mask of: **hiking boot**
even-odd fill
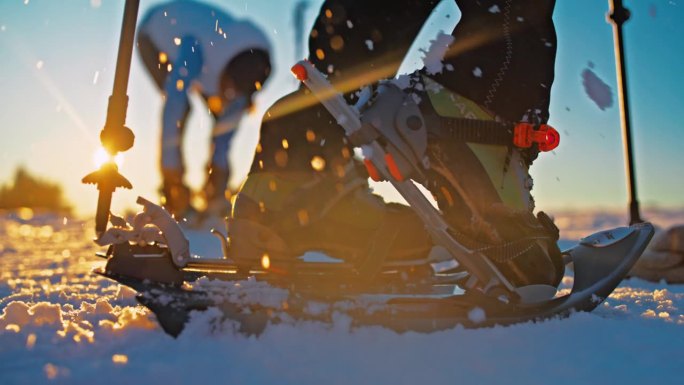
[[[373,276],[387,261],[405,261],[424,260],[432,247],[431,239],[424,229],[423,223],[409,207],[399,204],[385,203],[382,198],[372,193],[367,182],[367,175],[362,174],[350,161],[343,178],[324,173],[310,174],[258,172],[249,175],[235,200],[229,226],[232,257],[239,263],[250,265],[258,264],[264,255],[268,255],[271,261],[290,263],[307,251],[320,251],[331,257],[353,264],[360,275]]]
[[[162,172],[162,179],[163,179],[161,191],[162,194],[161,201],[163,207],[178,220],[182,219],[185,215],[195,211],[190,202],[191,196],[191,191],[183,182],[183,173],[178,170],[163,169]]]
[[[230,193],[227,187],[229,176],[229,171],[219,167],[209,165],[207,169],[207,179],[203,189],[203,193],[206,206],[204,212],[205,216],[211,217],[224,218],[230,215],[231,206],[229,201]]]
[[[514,146],[512,142],[507,144],[483,143],[476,134],[469,138],[459,127],[443,123],[452,118],[463,118],[483,121],[500,120],[491,112],[486,110],[475,103],[443,87],[423,74],[422,79],[426,91],[421,94],[420,107],[428,122],[428,153],[430,168],[425,185],[433,194],[452,229],[452,235],[465,246],[485,254],[515,286],[538,284],[557,286],[565,271],[557,244],[558,230],[551,219],[543,213],[534,216],[534,201],[531,194],[532,183],[529,168],[538,151],[534,148],[524,149]]]

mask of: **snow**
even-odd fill
[[[427,74],[437,74],[442,72],[444,67],[442,61],[444,58],[446,53],[454,39],[452,35],[441,32],[434,39],[430,41],[430,47],[426,50],[420,50],[423,54],[423,61]]]
[[[593,70],[593,64],[589,62],[589,66],[582,71],[582,82],[585,92],[589,97],[602,111],[613,106],[613,93],[611,89]]]
[[[473,76],[480,78],[481,78],[483,73],[480,67],[475,67],[472,72],[473,72]]]
[[[486,314],[485,312],[482,308],[476,307],[469,312],[468,313],[468,319],[477,324],[478,323],[484,322],[486,319]]]
[[[186,329],[176,340],[162,332],[149,310],[137,304],[132,291],[90,272],[103,263],[93,252],[100,250],[91,242],[93,223],[59,216],[35,215],[29,219],[0,215],[0,374],[0,384],[28,383],[103,384],[141,383],[332,384],[452,384],[456,383],[595,384],[681,383],[684,339],[684,286],[627,279],[596,311],[543,322],[472,330],[459,328],[427,334],[413,332],[401,334],[379,327],[350,328],[350,319],[343,313],[336,314],[332,326],[311,322],[271,325],[259,337],[238,334],[235,323],[221,320],[217,309],[194,314]],[[625,224],[624,213],[595,213],[585,211],[556,214],[565,246],[592,231]],[[253,281],[229,283],[201,279],[196,285],[227,291],[248,301],[281,301],[287,294]],[[642,215],[665,227],[684,222],[684,211],[651,210]],[[485,319],[481,309],[474,308],[470,314],[472,320]],[[310,312],[323,311],[328,304],[311,304]],[[573,281],[570,275],[563,282],[566,291]]]

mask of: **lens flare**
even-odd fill
[[[99,147],[93,155],[93,162],[98,169],[107,162],[114,161],[118,167],[122,167],[124,161],[122,152],[113,157],[103,148]]]
[[[263,254],[263,255],[261,259],[261,264],[263,268],[267,270],[268,269],[270,268],[270,258],[268,254]]]

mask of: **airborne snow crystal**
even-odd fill
[[[582,82],[585,92],[594,103],[602,110],[612,107],[613,103],[613,94],[611,88],[602,80],[597,76],[591,68],[592,66],[590,62],[590,68],[586,68],[582,73]]]

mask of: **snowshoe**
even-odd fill
[[[564,263],[573,263],[574,283],[569,292],[548,292],[548,286],[520,288],[519,298],[496,297],[477,289],[465,289],[470,274],[459,269],[456,261],[428,264],[404,269],[398,267],[383,269],[372,281],[360,279],[354,268],[337,260],[311,261],[301,258],[291,274],[280,272],[266,262],[259,268],[247,272],[228,258],[212,259],[191,256],[188,242],[179,226],[164,209],[139,197],[144,209],[129,225],[110,228],[99,240],[102,245],[109,244],[108,252],[100,255],[107,259],[106,267],[96,272],[132,288],[138,292],[137,300],[155,313],[160,324],[167,333],[175,336],[181,333],[192,312],[217,307],[225,318],[238,322],[241,333],[258,334],[270,323],[312,321],[332,323],[339,314],[351,316],[352,326],[379,325],[401,332],[410,331],[428,332],[460,326],[469,327],[501,325],[566,316],[576,311],[591,311],[614,290],[640,256],[653,235],[653,226],[646,223],[599,232],[581,240],[579,244],[563,252]],[[228,253],[226,239],[219,234],[224,253]],[[418,267],[424,267],[423,273],[417,273]]]
[[[574,265],[574,284],[568,293],[558,292],[555,285],[560,277],[539,282],[518,280],[506,268],[507,259],[499,260],[489,246],[469,243],[418,190],[413,181],[426,181],[432,159],[427,155],[427,121],[416,104],[405,103],[403,96],[386,91],[382,98],[377,98],[362,120],[358,110],[349,106],[320,73],[307,62],[301,62],[292,69],[345,130],[350,142],[362,148],[368,173],[374,180],[388,180],[406,200],[424,225],[435,246],[426,258],[414,260],[378,260],[367,270],[364,259],[329,258],[325,260],[293,255],[303,250],[291,249],[276,235],[255,226],[253,245],[263,244],[264,251],[236,257],[243,249],[233,250],[228,238],[215,230],[224,257],[213,260],[191,256],[188,241],[174,220],[163,208],[139,198],[145,210],[134,218],[132,225],[122,224],[105,232],[97,241],[109,247],[106,267],[99,273],[137,289],[139,301],[156,313],[163,328],[172,335],[180,334],[192,311],[218,307],[226,318],[237,321],[244,333],[259,333],[269,323],[309,320],[332,322],[338,313],[349,314],[353,325],[381,325],[397,331],[434,331],[456,326],[475,327],[514,323],[567,315],[574,311],[591,311],[616,287],[642,253],[654,233],[651,224],[641,224],[599,232],[581,240],[577,246],[556,255],[556,260],[540,269],[561,273],[568,262]],[[492,120],[488,125],[505,134],[491,140],[512,140],[518,145],[552,148],[559,138],[550,127],[514,126]],[[549,218],[543,215],[537,220],[552,236],[554,246],[558,236]],[[243,224],[234,220],[227,230],[232,233],[230,226]],[[502,254],[511,253],[514,248],[507,248]],[[203,276],[220,279],[198,279]],[[232,239],[238,244],[245,239]]]

